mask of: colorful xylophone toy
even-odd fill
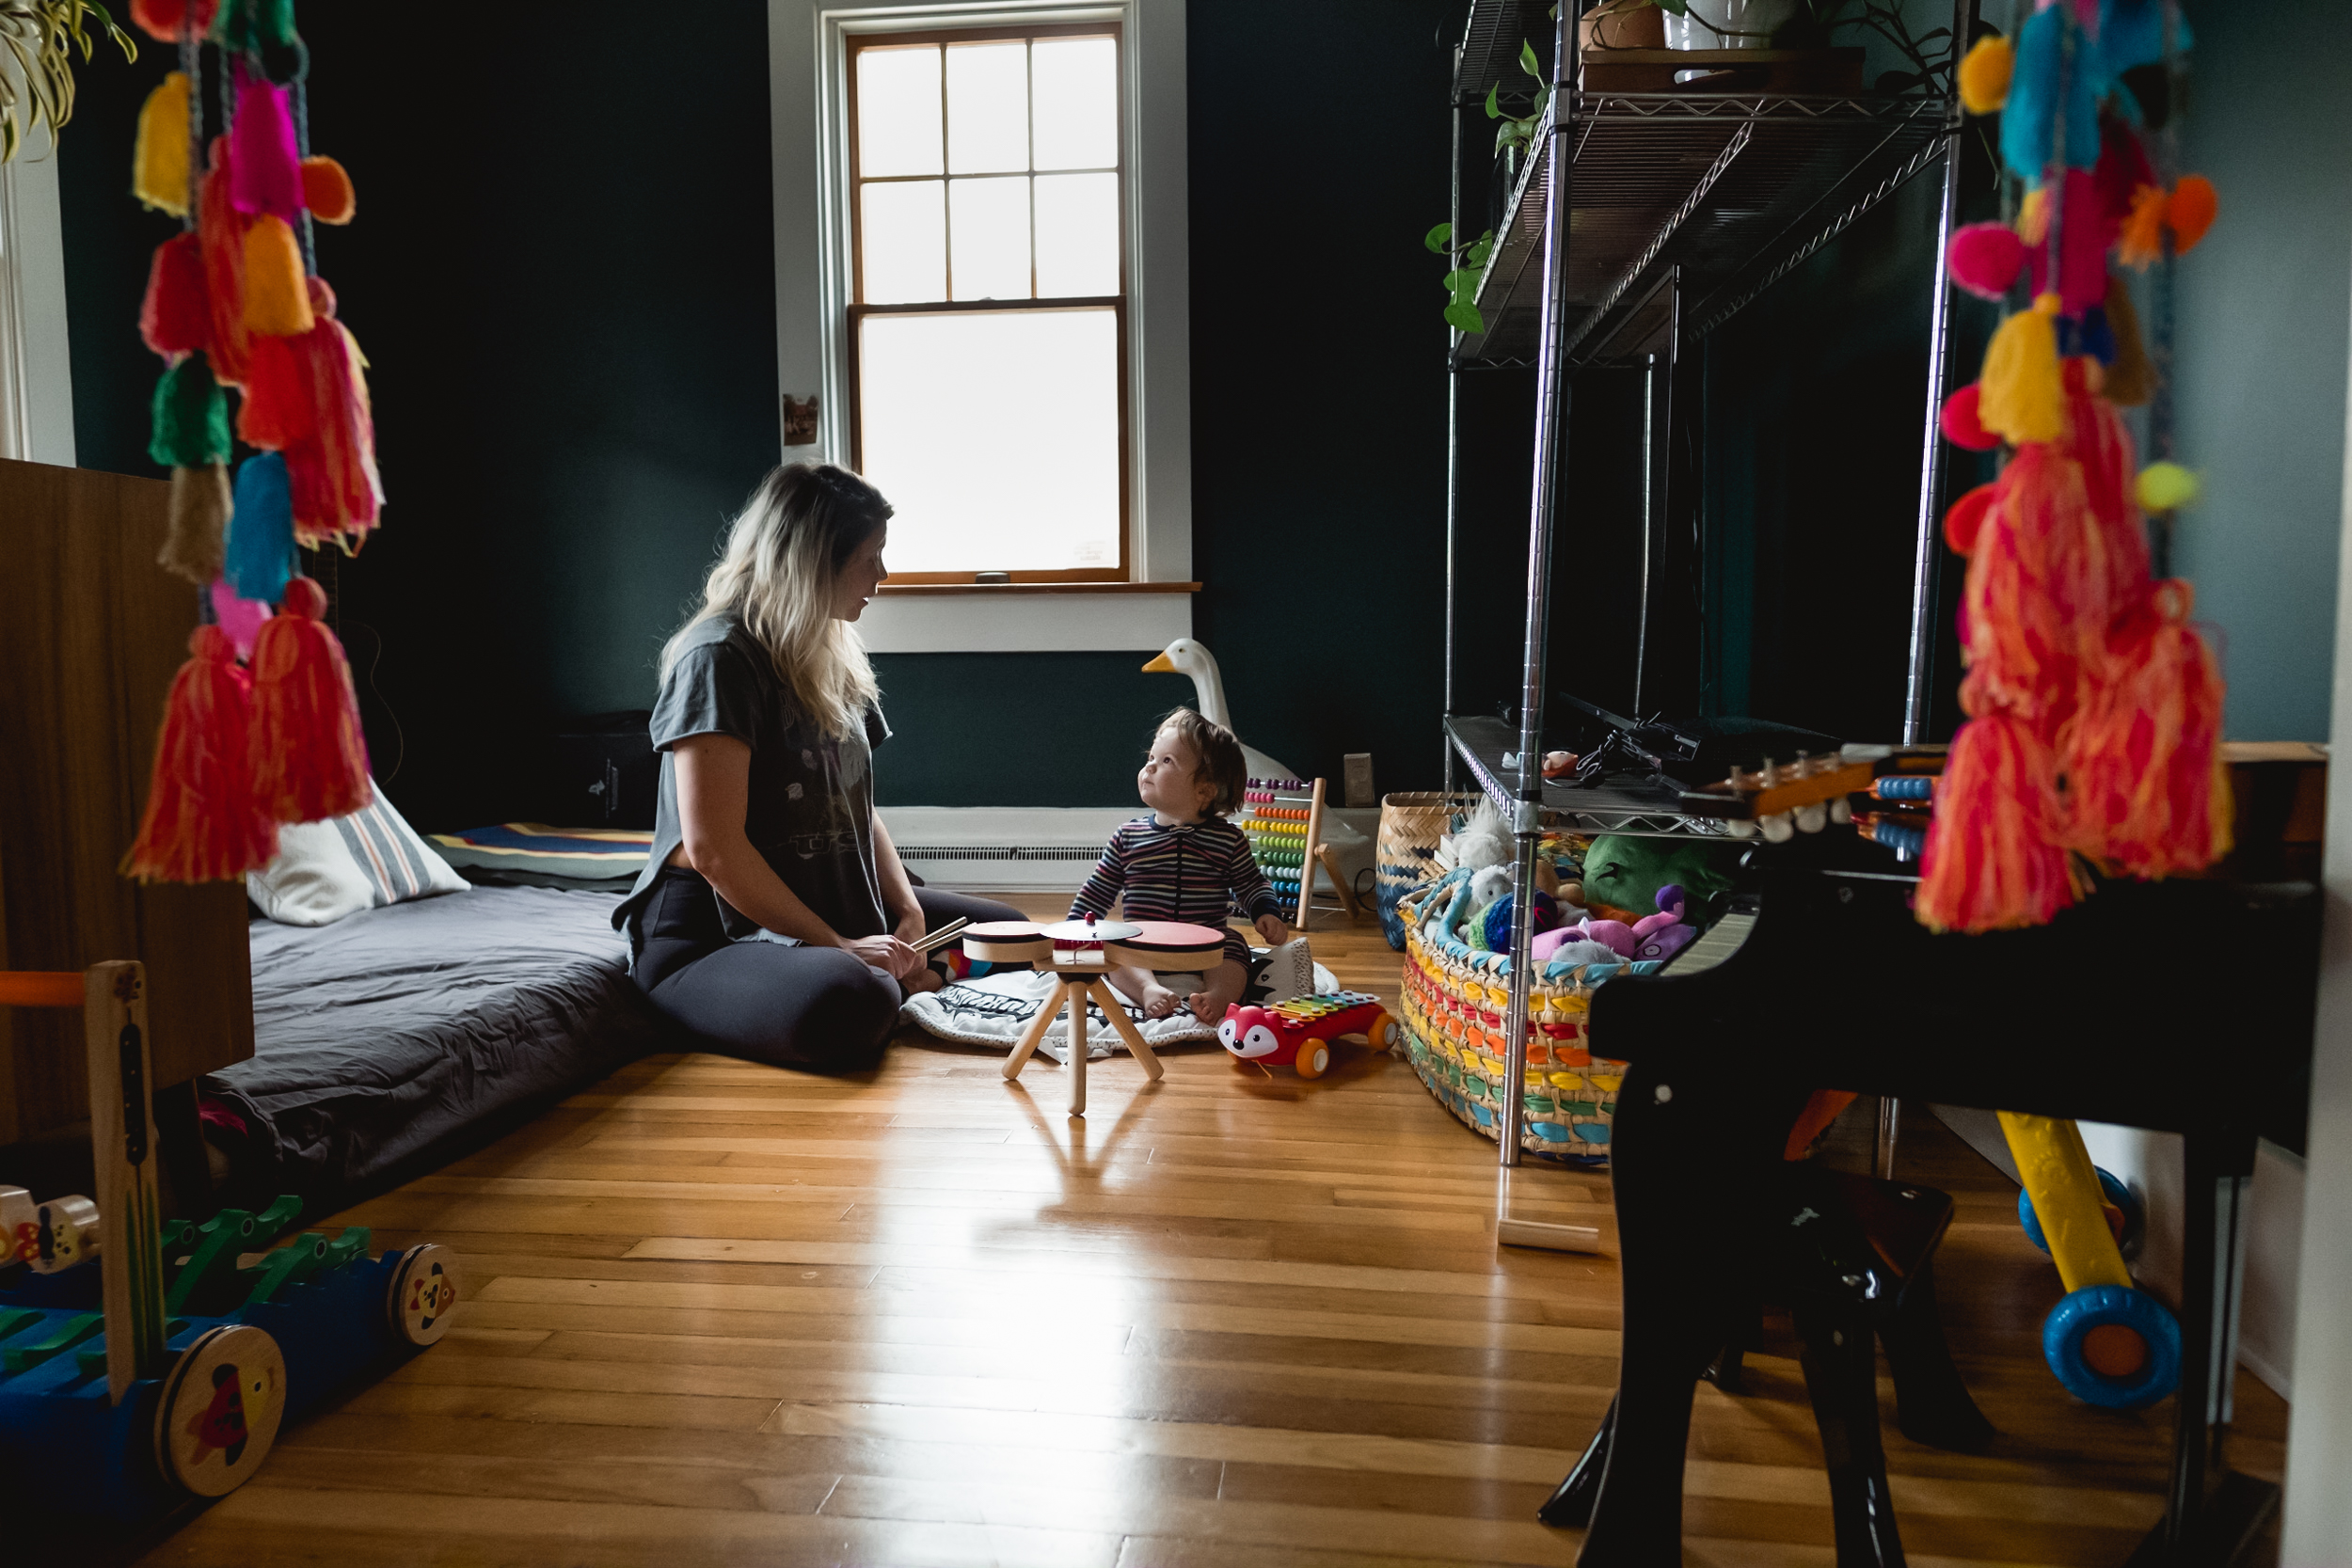
[[[356,1375],[440,1339],[460,1293],[454,1255],[431,1243],[372,1258],[368,1227],[310,1233],[246,1262],[297,1216],[299,1199],[283,1196],[260,1214],[227,1209],[203,1223],[159,1222],[142,965],[110,961],[81,974],[0,974],[0,1005],[84,1007],[99,1198],[61,1197],[38,1205],[22,1187],[0,1186],[0,1493],[48,1515],[136,1525],[194,1497],[218,1497],[237,1489],[261,1466],[281,1424],[314,1409]]]
[[[1293,1065],[1302,1079],[1319,1078],[1330,1066],[1330,1041],[1348,1035],[1361,1035],[1373,1051],[1387,1051],[1400,1039],[1398,1026],[1375,994],[1343,991],[1294,998],[1266,1006],[1232,1005],[1218,1029],[1218,1037],[1236,1062],[1260,1066]]]

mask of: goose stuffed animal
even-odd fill
[[[1174,640],[1161,654],[1141,668],[1144,673],[1176,673],[1190,675],[1196,687],[1195,709],[1206,719],[1237,733],[1227,703],[1217,661],[1206,647],[1189,637]],[[1244,742],[1242,746],[1248,776],[1266,779],[1291,779],[1306,777]]]

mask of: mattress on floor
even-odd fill
[[[209,1079],[260,1123],[254,1135],[276,1149],[281,1184],[306,1194],[368,1183],[444,1140],[598,1078],[628,1060],[677,1044],[627,974],[626,941],[610,924],[615,895],[498,886],[392,905],[312,929],[253,921],[250,931],[256,1055]]]

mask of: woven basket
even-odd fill
[[[1407,953],[1399,1014],[1408,1057],[1431,1093],[1467,1125],[1498,1139],[1509,983],[1508,955],[1472,951],[1453,936],[1433,937],[1422,928],[1428,917],[1441,911],[1463,878],[1458,872],[1407,893],[1397,904]],[[1525,1154],[1585,1168],[1605,1167],[1623,1063],[1594,1057],[1587,1049],[1586,1023],[1593,988],[1584,966],[1548,963],[1532,987],[1520,1144]]]
[[[1401,896],[1441,874],[1434,857],[1440,837],[1451,831],[1453,816],[1470,810],[1480,798],[1476,793],[1408,792],[1384,796],[1378,831],[1376,882],[1378,910],[1384,933],[1391,948],[1402,950],[1406,945],[1406,927],[1396,912]]]

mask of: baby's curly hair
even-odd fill
[[[1212,814],[1223,817],[1242,805],[1248,769],[1240,744],[1232,731],[1182,705],[1171,710],[1155,725],[1154,734],[1172,727],[1193,749],[1201,761],[1195,779],[1212,784],[1216,793],[1209,809]]]

